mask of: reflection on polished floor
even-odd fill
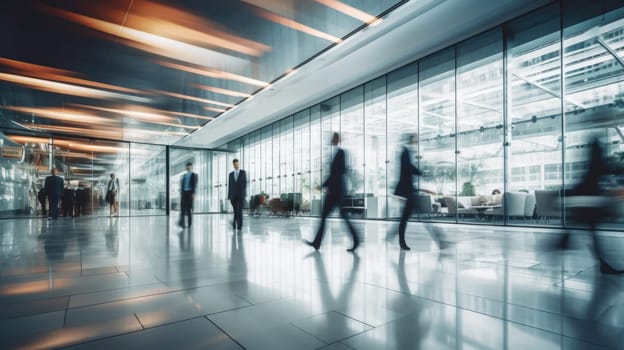
[[[0,344],[2,348],[52,348],[103,349],[126,348],[243,349],[582,349],[621,348],[624,337],[624,276],[600,275],[588,248],[589,238],[578,233],[571,251],[562,252],[539,248],[557,240],[561,232],[551,229],[448,225],[429,226],[454,243],[441,250],[431,240],[424,224],[414,223],[407,227],[410,252],[400,252],[395,237],[388,241],[386,232],[396,230],[396,223],[367,221],[355,222],[365,240],[355,255],[344,251],[351,244],[341,221],[332,221],[320,252],[315,253],[300,240],[312,237],[316,220],[303,218],[246,218],[246,226],[239,235],[229,229],[229,215],[197,215],[192,230],[181,231],[168,217],[58,219],[55,223],[40,219],[0,221],[1,252],[0,309]]]

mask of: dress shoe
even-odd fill
[[[353,244],[352,248],[347,249],[347,252],[355,252],[355,251],[358,247],[359,246],[359,242],[354,242],[354,246]]]
[[[318,245],[313,242],[307,241],[308,240],[304,241],[306,244],[312,247],[316,250],[319,250],[320,246],[320,244],[318,244]]]
[[[620,274],[624,273],[624,271],[620,271],[616,270],[613,268],[608,264],[601,259],[600,260],[600,272],[604,274]]]
[[[405,244],[401,244],[400,246],[401,250],[405,250],[407,251],[411,250],[411,248]]]

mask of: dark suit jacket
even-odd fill
[[[229,174],[228,193],[228,199],[232,200],[233,199],[244,199],[246,196],[246,188],[247,184],[246,173],[242,168],[239,172],[238,180],[235,182],[234,170]]]
[[[193,172],[192,174],[191,172],[191,178],[190,183],[191,191],[189,191],[193,194],[195,194],[197,184],[197,180],[198,178],[197,174]],[[184,192],[184,179],[186,175],[186,172],[183,176],[182,174],[181,182],[180,185],[181,183],[180,191],[183,192]]]
[[[394,193],[395,195],[407,198],[413,196],[415,189],[413,185],[413,175],[422,175],[421,171],[412,164],[411,159],[411,152],[404,146],[400,159],[400,174],[399,181],[396,188]]]
[[[328,194],[343,197],[346,195],[346,186],[344,177],[346,173],[346,158],[344,150],[340,148],[338,148],[331,165],[329,177],[324,181],[323,186],[328,189]]]
[[[61,198],[64,191],[64,181],[61,177],[57,176],[48,176],[45,180],[44,188],[49,198]]]

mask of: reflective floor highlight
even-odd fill
[[[562,252],[551,248],[563,232],[553,229],[410,223],[408,229],[409,252],[399,251],[395,222],[353,221],[365,241],[355,254],[344,252],[352,243],[341,221],[332,219],[319,253],[301,242],[312,237],[318,220],[306,218],[246,218],[242,232],[234,233],[227,215],[196,215],[192,229],[183,230],[175,225],[175,217],[96,218],[8,220],[0,221],[1,252],[0,289],[0,348],[58,348],[87,349],[140,348],[163,349],[623,349],[624,332],[624,275],[601,275],[590,250],[591,239],[582,230],[573,234],[572,249]],[[621,233],[603,233],[600,238],[611,246],[611,254],[624,258]],[[451,243],[440,249],[429,234],[435,231]]]

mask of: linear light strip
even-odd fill
[[[64,83],[12,74],[4,73],[0,73],[0,80],[10,82],[45,91],[68,95],[69,95],[100,99],[120,99],[143,103],[148,103],[152,101],[147,98],[140,97],[107,91]]]
[[[377,19],[376,17],[369,14],[356,8],[346,4],[340,1],[334,0],[314,0],[317,2],[338,11],[357,19],[365,23],[374,23]]]

